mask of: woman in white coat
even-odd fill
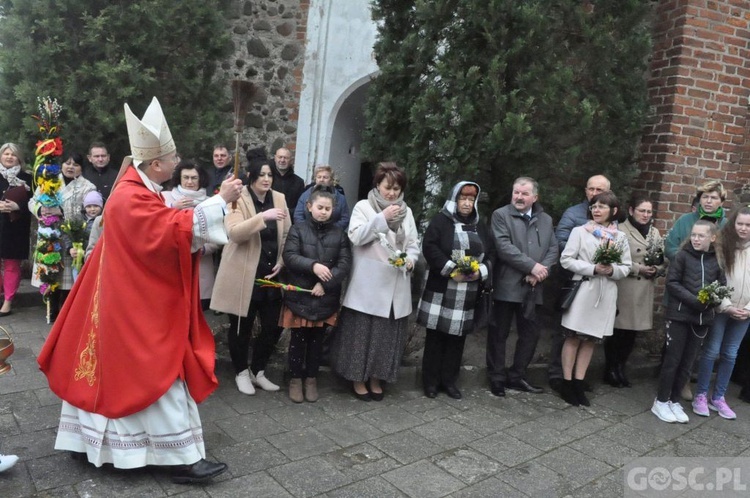
[[[630,271],[631,257],[626,235],[617,228],[616,218],[619,210],[619,203],[615,195],[608,191],[594,196],[589,203],[589,222],[580,227],[574,228],[560,258],[561,266],[575,274],[574,278],[583,280],[570,308],[564,312],[562,319],[563,332],[566,338],[562,350],[563,383],[562,396],[565,401],[575,406],[581,405],[589,406],[589,401],[585,395],[582,381],[585,377],[595,346],[605,337],[612,335],[616,313],[617,287],[615,281],[627,277]],[[594,262],[597,249],[608,243],[614,243],[622,252],[620,262],[606,264]]]
[[[408,318],[412,310],[411,287],[411,272],[419,255],[418,236],[415,222],[411,211],[403,201],[403,192],[406,185],[405,172],[394,163],[380,163],[374,177],[374,187],[366,198],[355,205],[350,220],[348,233],[352,246],[353,266],[343,304],[339,326],[331,347],[331,365],[338,374],[352,382],[355,396],[362,401],[383,400],[382,381],[395,382],[408,334]]]

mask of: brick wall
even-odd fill
[[[656,226],[665,233],[676,218],[689,210],[698,185],[708,179],[720,179],[731,192],[728,205],[750,193],[745,186],[750,178],[750,151],[746,143],[750,125],[747,118],[750,89],[750,1],[668,0],[657,2],[654,32],[654,49],[650,66],[649,97],[655,116],[643,133],[641,169],[634,188],[650,193],[657,202],[658,215]]]

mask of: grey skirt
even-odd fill
[[[341,312],[337,329],[334,333],[330,354],[330,365],[336,373],[347,380],[355,382],[364,382],[373,377],[390,383],[396,381],[403,353],[408,337],[408,316],[395,320],[391,310],[391,317],[385,318],[363,313],[344,307]]]

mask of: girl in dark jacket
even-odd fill
[[[666,313],[666,349],[660,375],[657,395],[651,410],[660,420],[671,423],[687,423],[689,419],[679,403],[681,390],[689,379],[691,367],[712,322],[715,315],[715,305],[701,303],[698,299],[698,292],[707,285],[717,280],[721,285],[726,285],[726,278],[719,265],[713,246],[717,232],[717,225],[705,220],[699,220],[693,225],[690,235],[690,239],[677,254],[669,267],[666,284],[669,295]]]
[[[335,202],[335,195],[331,187],[315,186],[305,205],[311,216],[302,223],[294,224],[288,233],[283,252],[283,260],[289,274],[290,283],[304,289],[311,289],[311,292],[297,291],[285,293],[280,325],[291,329],[288,357],[291,376],[289,387],[289,398],[298,404],[303,401],[314,402],[318,399],[316,379],[320,362],[322,344],[326,326],[336,324],[340,302],[342,284],[349,272],[351,264],[351,253],[348,236],[330,220]]]

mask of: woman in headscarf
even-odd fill
[[[331,365],[336,373],[352,382],[355,396],[362,401],[381,401],[384,395],[381,381],[395,382],[408,334],[408,318],[412,310],[411,289],[411,272],[419,256],[418,236],[415,222],[411,211],[403,200],[406,178],[404,171],[393,162],[379,163],[374,178],[374,187],[365,199],[358,202],[353,210],[349,225],[348,235],[352,244],[353,266],[343,304],[338,331],[334,336],[331,351]]]
[[[422,366],[423,387],[426,397],[435,398],[439,389],[443,389],[450,398],[461,399],[461,393],[456,386],[466,335],[474,329],[474,313],[481,281],[487,279],[489,273],[485,263],[489,250],[492,246],[485,225],[480,222],[476,203],[480,190],[476,183],[463,181],[456,184],[440,212],[432,218],[424,236],[423,251],[429,270],[425,288],[420,301],[417,322],[427,328]],[[469,256],[471,261],[466,271],[461,271],[457,263]]]

